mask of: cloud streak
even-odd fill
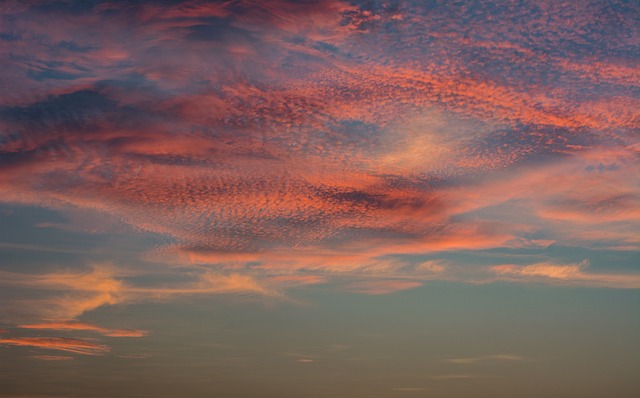
[[[56,337],[17,337],[13,338],[4,338],[0,339],[0,345],[23,347],[31,347],[50,350],[64,351],[77,354],[93,356],[99,356],[104,355],[110,351],[110,348],[105,345],[90,342],[85,340]]]
[[[65,321],[63,322],[51,322],[19,325],[18,328],[24,329],[45,330],[70,331],[88,331],[95,332],[108,337],[143,337],[147,335],[147,331],[131,329],[109,329],[94,325],[75,321]]]
[[[492,271],[498,276],[506,280],[510,280],[522,282],[542,282],[581,285],[600,287],[610,287],[617,288],[636,289],[640,288],[640,275],[635,274],[627,275],[620,274],[590,273],[584,271],[590,263],[586,260],[579,263],[569,264],[539,263],[524,266],[506,265],[499,265],[491,267]]]
[[[239,294],[262,295],[277,298],[285,297],[274,287],[268,287],[253,277],[238,273],[216,273],[209,271],[194,273],[182,283],[173,283],[167,286],[157,285],[152,287],[136,285],[125,280],[132,277],[130,272],[107,265],[94,264],[89,271],[71,272],[56,272],[33,275],[20,273],[0,272],[2,278],[1,285],[24,288],[26,297],[8,301],[12,307],[20,307],[22,312],[43,319],[61,319],[61,321],[30,324],[24,324],[20,327],[27,329],[39,329],[93,331],[110,337],[142,337],[147,333],[141,330],[109,329],[73,320],[88,311],[104,306],[154,300],[161,301],[189,296],[213,294]]]
[[[494,354],[496,355],[491,355],[475,357],[460,358],[456,358],[446,359],[446,361],[452,363],[465,365],[488,361],[506,361],[504,362],[524,361],[528,359],[519,355],[511,354]]]

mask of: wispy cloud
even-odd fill
[[[115,355],[116,357],[126,359],[144,359],[152,357],[152,355],[151,354],[143,353],[131,353],[127,354],[121,354]]]
[[[527,358],[519,355],[511,354],[493,354],[495,355],[490,355],[474,357],[458,358],[454,358],[446,359],[447,362],[458,364],[473,364],[481,362],[490,361],[504,361],[508,362],[521,361],[526,361]]]
[[[0,338],[0,345],[23,347],[32,347],[44,349],[63,351],[84,355],[97,356],[106,354],[111,350],[108,346],[84,340],[56,337],[17,337],[13,338]]]
[[[94,265],[87,271],[66,271],[38,274],[26,274],[0,271],[1,280],[0,284],[6,286],[16,286],[25,289],[34,289],[51,293],[29,298],[25,298],[21,303],[26,311],[44,318],[72,319],[88,311],[107,305],[114,305],[125,301],[125,285],[122,280],[116,277],[117,272],[115,268],[107,265]]]
[[[25,324],[17,326],[22,329],[51,330],[89,331],[98,333],[110,337],[143,337],[147,335],[147,331],[131,329],[110,329],[86,323],[74,321],[62,321],[58,322],[48,322],[32,324]]]
[[[218,273],[210,271],[194,272],[182,281],[166,285],[144,286],[137,285],[128,280],[133,274],[129,271],[109,265],[93,264],[87,271],[61,271],[37,274],[29,274],[0,271],[0,285],[18,287],[25,291],[26,295],[6,301],[5,310],[13,309],[28,316],[43,319],[58,319],[62,321],[24,324],[20,327],[31,329],[42,329],[92,331],[111,337],[143,337],[147,331],[120,329],[109,329],[73,320],[86,312],[107,305],[123,304],[148,301],[160,301],[195,295],[220,294],[242,295],[246,294],[267,296],[282,299],[286,297],[277,289],[278,284],[268,286],[252,276],[238,273]]]
[[[491,267],[492,271],[501,278],[508,280],[523,282],[541,282],[573,284],[601,287],[626,288],[635,289],[640,288],[640,275],[636,274],[621,274],[593,273],[585,272],[590,262],[585,260],[579,263],[567,264],[545,263],[537,263],[523,266],[511,265],[499,265]]]
[[[417,281],[405,280],[369,280],[367,281],[354,282],[347,285],[345,289],[349,291],[373,295],[387,294],[400,291],[416,288],[422,286],[422,283]]]
[[[73,358],[74,357],[66,356],[46,355],[33,355],[29,357],[31,358],[44,361],[63,361],[72,360]]]

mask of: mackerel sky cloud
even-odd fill
[[[0,328],[0,354],[20,363],[40,359],[37,372],[48,374],[47,365],[79,366],[65,359],[110,360],[161,365],[162,358],[190,358],[170,341],[221,347],[193,330],[200,317],[192,311],[207,305],[229,308],[227,321],[247,318],[276,335],[274,323],[244,306],[259,305],[263,313],[326,307],[325,317],[338,316],[338,307],[367,303],[372,308],[406,298],[418,309],[422,294],[442,309],[433,321],[446,323],[463,288],[479,306],[493,294],[503,294],[532,311],[520,291],[548,293],[577,306],[577,294],[595,298],[608,291],[607,304],[618,308],[612,324],[637,353],[640,347],[625,338],[640,331],[640,319],[622,310],[638,306],[640,232],[640,5],[633,1],[330,1],[204,1],[8,0],[0,4]],[[461,351],[448,339],[421,381],[411,378],[418,365],[406,359],[410,372],[389,377],[380,390],[400,396],[422,390],[444,397],[464,396],[465,389],[441,378],[461,370],[441,358],[464,358],[471,380],[504,376],[505,365],[541,372],[541,358],[554,353],[547,345],[539,354],[522,342]],[[354,381],[377,376],[383,354],[359,350],[318,352],[344,364],[362,360],[369,364],[353,374]],[[628,377],[640,364],[625,356],[617,379],[602,379],[593,390],[616,383],[620,397],[633,397],[640,387]],[[379,396],[334,379],[331,387],[318,387],[317,396]],[[29,389],[16,372],[0,383],[0,395],[42,394],[45,389]],[[481,384],[496,397],[520,391],[527,378],[518,374],[502,389]],[[235,388],[231,377],[217,393],[227,396],[256,396],[248,386]],[[587,317],[584,309],[554,306],[552,310],[540,303],[537,314],[556,314],[535,326],[556,320],[558,308]],[[256,382],[275,396],[283,396],[276,375]],[[584,391],[556,381],[564,396],[584,396]],[[421,328],[380,334],[395,342]],[[131,396],[172,396],[170,391],[134,391]],[[86,390],[59,390],[53,396],[88,396]],[[199,383],[190,396],[212,396],[208,388]],[[317,367],[327,381],[330,375],[321,360],[304,366]],[[482,306],[486,320],[505,315]],[[297,343],[322,351],[312,337]],[[234,377],[253,372],[244,361]],[[301,380],[288,393],[296,397],[305,384]],[[566,360],[580,362],[577,345]],[[380,309],[379,322],[397,316]],[[599,348],[595,332],[584,339]],[[231,358],[247,358],[245,353],[228,353]]]

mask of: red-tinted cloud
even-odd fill
[[[0,345],[24,347],[31,347],[52,350],[64,351],[78,354],[95,356],[104,355],[110,351],[109,347],[101,344],[93,343],[88,341],[76,339],[53,337],[18,337],[14,338],[4,338],[0,339]]]
[[[75,321],[63,321],[61,322],[49,322],[19,325],[18,327],[22,329],[50,330],[87,331],[95,332],[110,337],[144,337],[149,333],[143,330],[127,329],[109,329],[94,325]]]
[[[0,202],[43,207],[71,215],[73,226],[39,222],[40,227],[88,231],[152,234],[163,241],[118,267],[73,265],[31,275],[0,270],[1,285],[30,292],[11,304],[38,318],[64,319],[59,328],[115,335],[139,334],[66,321],[103,306],[204,294],[245,294],[282,298],[287,288],[367,275],[372,280],[348,279],[340,286],[363,293],[385,293],[415,287],[430,279],[469,280],[463,265],[424,259],[454,253],[498,249],[543,251],[550,246],[633,251],[640,249],[638,159],[640,116],[637,4],[590,2],[580,5],[547,1],[514,5],[507,1],[484,6],[437,4],[427,10],[424,2],[258,1],[213,2],[192,0],[178,3],[128,2],[11,3],[0,11],[0,84],[6,93],[0,99]],[[155,262],[169,280],[145,286],[132,276],[154,271],[133,270],[141,260]],[[518,268],[486,271],[481,280],[491,280],[497,270],[502,278],[528,277],[537,268]],[[595,284],[591,277],[576,273],[572,283]],[[13,248],[38,247],[11,243]]]

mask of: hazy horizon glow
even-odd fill
[[[6,0],[0,6],[0,395],[4,397],[244,397],[263,396],[296,397],[512,396],[635,397],[640,393],[640,315],[640,5],[633,1],[383,1],[243,1]]]

